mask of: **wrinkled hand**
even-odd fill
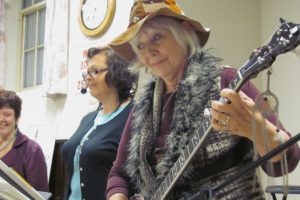
[[[223,103],[219,101],[213,101],[211,105],[212,107],[211,112],[211,121],[212,127],[218,131],[225,132],[247,138],[254,142],[260,156],[265,155],[269,150],[273,149],[282,143],[288,140],[290,137],[286,132],[280,129],[263,117],[260,111],[258,111],[257,107],[254,101],[241,91],[240,92],[236,92],[230,89],[223,89],[220,94],[222,98],[228,99],[228,102]],[[275,162],[281,159],[281,155],[278,155],[271,159],[271,161]],[[265,141],[266,137],[268,141],[268,147],[267,149]]]
[[[242,91],[236,92],[230,89],[224,89],[220,92],[221,97],[225,98],[229,101],[227,103],[223,103],[218,101],[212,101],[211,117],[212,117],[211,123],[213,128],[218,131],[231,133],[232,134],[237,135],[251,139],[254,130],[258,131],[257,130],[262,128],[265,122],[265,120],[261,114],[256,108],[255,102],[244,93]]]

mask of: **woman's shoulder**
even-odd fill
[[[26,135],[20,132],[19,131],[16,142],[17,144],[15,145],[20,146],[24,147],[22,148],[30,149],[36,151],[36,149],[41,149],[41,146],[35,141],[31,139]]]
[[[35,159],[38,159],[44,156],[43,153],[41,146],[35,141],[31,139],[23,133],[19,132],[17,136],[15,147],[16,151],[21,153],[22,157],[23,157],[26,159],[28,159],[32,157],[35,157]]]
[[[236,74],[238,70],[239,69],[230,66],[224,65],[226,66],[222,66],[222,70],[221,77],[229,78],[233,78]]]
[[[235,76],[237,72],[237,69],[229,66],[223,66],[222,68],[222,72],[220,76],[221,78],[221,88],[224,88],[228,86],[231,81],[232,81]]]
[[[99,111],[98,107],[96,110],[89,112],[83,116],[81,120],[81,124],[84,123],[89,123],[95,119],[93,118],[95,118]]]
[[[113,121],[112,121],[115,127],[117,122],[118,124],[123,126],[123,125],[127,120],[130,113],[133,107],[133,101],[128,101],[130,102],[127,102],[120,106],[119,111],[118,110],[116,116],[117,117],[113,118],[119,122]]]
[[[99,108],[97,108],[97,109],[89,112],[85,115],[84,116],[83,118],[89,118],[94,116],[99,112]]]

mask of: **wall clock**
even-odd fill
[[[90,36],[98,36],[106,31],[110,25],[114,16],[116,7],[116,0],[80,0],[80,4],[79,8],[78,19],[80,28],[85,35]]]

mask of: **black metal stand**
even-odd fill
[[[300,194],[300,186],[292,185],[285,186],[279,185],[274,185],[266,187],[265,192],[270,193],[273,199],[273,200],[277,200],[276,195],[277,194],[283,194],[282,199],[282,200],[286,200],[287,198],[287,194]]]
[[[217,186],[210,188],[210,187],[199,190],[201,191],[195,195],[191,198],[188,200],[211,200],[215,193],[217,191],[233,181],[238,178],[245,174],[251,170],[253,170],[262,164],[283,151],[295,143],[300,140],[300,133],[297,134],[284,143],[275,148],[254,162],[250,164],[243,169],[239,172],[231,177],[230,177]]]

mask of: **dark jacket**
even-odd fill
[[[82,149],[82,153],[80,156],[80,173],[81,185],[82,199],[91,200],[98,200],[105,199],[105,190],[107,181],[107,177],[113,162],[115,159],[120,139],[126,122],[132,106],[128,105],[125,109],[109,122],[102,125],[97,126],[95,130],[90,135],[88,141],[86,141]],[[73,172],[73,161],[76,149],[83,137],[93,125],[96,116],[98,111],[94,111],[86,115],[82,120],[78,128],[71,138],[62,146],[62,155],[67,168],[66,192],[65,197],[66,199],[70,194],[70,183]]]

